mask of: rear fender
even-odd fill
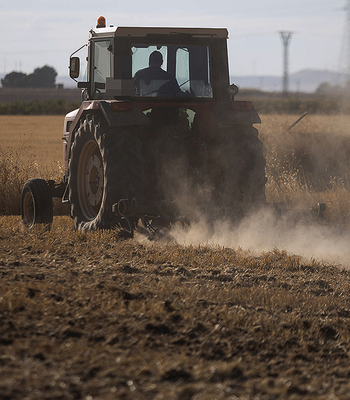
[[[121,100],[108,101],[102,100],[92,100],[83,102],[77,111],[74,120],[70,123],[69,132],[66,138],[66,148],[64,156],[64,162],[66,171],[69,167],[69,161],[71,154],[71,146],[74,141],[75,133],[79,126],[81,120],[84,120],[87,114],[100,114],[106,121],[110,127],[144,125],[148,124],[150,120],[137,105],[133,102],[126,100],[125,101]]]
[[[238,124],[252,124],[261,123],[261,120],[253,105],[251,101],[227,101],[216,103],[213,110],[213,115],[215,120],[215,124],[220,127],[224,127],[229,125]]]

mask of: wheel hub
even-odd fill
[[[23,215],[24,223],[29,226],[32,226],[34,222],[35,216],[35,207],[33,197],[30,192],[26,192],[23,201]]]
[[[102,200],[104,188],[104,174],[102,157],[96,142],[90,139],[84,146],[80,154],[78,171],[77,175],[79,200],[81,208],[85,218],[91,220],[95,218],[99,211]]]

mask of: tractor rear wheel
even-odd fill
[[[81,122],[80,126],[76,133],[71,152],[69,179],[69,198],[71,205],[71,215],[74,220],[76,229],[83,231],[110,228],[119,223],[121,218],[112,213],[112,206],[120,200],[136,198],[139,204],[144,199],[144,161],[142,157],[142,145],[135,132],[130,129],[122,128],[115,129],[109,127],[103,119],[97,116],[87,116],[85,120]]]
[[[27,180],[23,187],[21,197],[21,216],[23,224],[30,229],[34,227],[37,224],[46,224],[49,229],[53,219],[53,205],[52,198],[48,184],[45,180],[38,178]]]

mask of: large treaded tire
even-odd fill
[[[41,224],[45,224],[49,230],[53,220],[53,205],[52,198],[48,184],[45,180],[38,178],[34,178],[25,182],[22,190],[21,199],[21,216],[23,224],[30,229],[34,227],[34,225]]]
[[[215,138],[215,142],[210,146],[208,163],[210,179],[212,183],[216,213],[226,217],[240,218],[248,211],[262,205],[266,202],[265,189],[266,180],[265,169],[266,162],[263,153],[263,145],[258,136],[258,130],[249,124],[242,124],[229,128],[219,128],[216,133]]]
[[[71,150],[71,155],[69,177],[69,198],[71,206],[71,215],[74,220],[75,228],[81,231],[101,229],[108,229],[119,223],[121,218],[112,213],[112,206],[121,199],[131,199],[136,198],[139,204],[144,200],[144,160],[142,156],[142,144],[133,128],[110,128],[102,117],[97,115],[91,116],[87,115],[77,131]]]

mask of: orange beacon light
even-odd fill
[[[100,16],[97,20],[97,24],[96,28],[102,28],[106,27],[106,21],[104,17],[102,16]]]

